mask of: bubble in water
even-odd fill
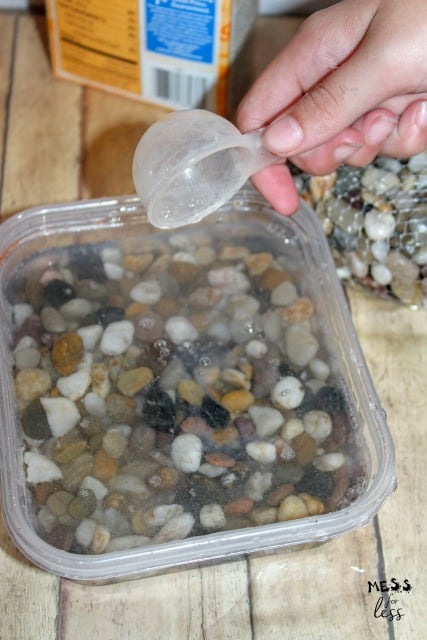
[[[199,362],[200,366],[205,367],[209,367],[211,364],[211,359],[207,356],[202,356],[201,358],[200,356]]]
[[[153,328],[155,324],[155,320],[153,318],[147,317],[143,317],[139,322],[140,326],[144,328],[145,329],[149,329]]]

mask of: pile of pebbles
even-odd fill
[[[319,177],[295,171],[295,181],[300,194],[315,210],[319,216],[330,245],[340,279],[347,283],[359,285],[382,297],[390,298],[415,308],[427,308],[427,151],[406,160],[379,157],[366,168],[355,168],[343,165],[336,172]]]
[[[300,277],[279,251],[268,251],[269,236],[262,238],[262,230],[229,224],[226,233],[190,230],[184,233],[158,234],[135,241],[65,247],[32,257],[11,280],[8,295],[13,314],[15,385],[25,447],[24,464],[39,534],[51,545],[76,554],[97,554],[161,543],[207,533],[275,523],[327,513],[347,506],[365,490],[366,476],[340,384],[334,379],[317,327],[314,302],[300,291]]]

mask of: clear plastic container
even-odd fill
[[[80,582],[101,583],[160,573],[172,569],[324,542],[368,523],[395,488],[394,450],[385,417],[368,372],[321,225],[314,212],[303,203],[294,218],[281,218],[253,190],[245,189],[205,221],[176,232],[152,228],[137,197],[78,202],[30,209],[3,222],[0,244],[0,349],[1,465],[4,514],[11,537],[24,555],[44,570]],[[165,419],[164,406],[174,409]],[[179,451],[186,441],[184,461]],[[158,335],[146,333],[161,326]]]

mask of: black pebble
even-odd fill
[[[335,488],[335,482],[333,477],[330,473],[321,471],[312,465],[308,465],[305,469],[304,475],[300,481],[296,485],[296,493],[306,493],[324,500],[328,499],[332,494]]]
[[[21,419],[23,432],[29,437],[36,440],[43,440],[48,439],[52,435],[45,412],[38,398],[29,404],[24,411]]]
[[[153,383],[148,390],[144,398],[144,403],[142,411],[142,416],[147,425],[159,431],[173,433],[175,432],[175,412],[174,405],[169,395],[159,387],[157,383]]]
[[[317,408],[328,413],[340,412],[345,410],[346,406],[345,398],[342,391],[338,388],[327,385],[320,388],[315,398]]]
[[[125,314],[124,310],[120,307],[107,305],[98,309],[95,313],[95,322],[105,328],[112,322],[120,321],[125,319]]]
[[[200,409],[199,414],[212,428],[221,428],[226,426],[230,420],[230,412],[210,397],[206,395],[203,399]]]
[[[80,246],[75,248],[70,257],[69,265],[76,275],[78,279],[91,279],[101,283],[106,281],[106,276],[104,266],[100,255],[90,247]]]
[[[55,308],[59,308],[64,304],[76,297],[76,293],[74,287],[65,281],[58,279],[51,279],[46,285],[44,289],[44,298],[47,304]]]

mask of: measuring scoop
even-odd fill
[[[142,137],[135,151],[133,163],[133,178],[136,191],[147,212],[148,219],[155,226],[161,228],[174,228],[197,222],[217,209],[242,187],[249,177],[261,169],[273,164],[283,163],[284,159],[274,155],[264,149],[262,142],[263,128],[244,135],[228,120],[212,112],[198,109],[192,109],[175,112],[151,126]]]

